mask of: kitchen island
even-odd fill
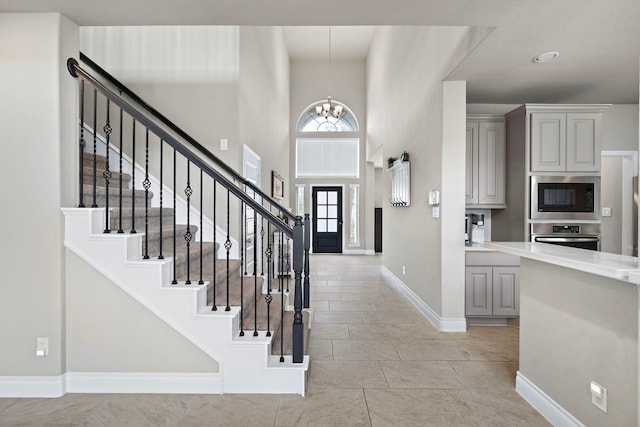
[[[540,243],[512,242],[485,242],[487,248],[521,257],[520,286],[520,349],[519,368],[516,380],[516,390],[522,396],[554,425],[621,426],[637,426],[640,419],[638,412],[639,356],[638,348],[639,328],[639,298],[640,268],[637,258]],[[606,412],[593,405],[590,385],[592,380],[606,388]]]

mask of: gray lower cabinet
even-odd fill
[[[467,317],[495,317],[500,318],[515,317],[519,316],[519,258],[492,252],[467,254],[467,262],[465,280],[465,311]]]

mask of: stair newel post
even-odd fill
[[[191,228],[190,221],[190,199],[193,192],[192,188],[190,184],[190,165],[191,163],[189,159],[187,159],[187,185],[185,189],[185,194],[187,198],[186,214],[187,218],[187,228],[185,233],[184,238],[186,242],[186,250],[187,258],[186,262],[187,274],[185,285],[191,285],[190,274],[190,245],[192,238]]]
[[[257,258],[257,244],[254,244],[253,248],[254,270],[254,327],[254,331],[253,336],[258,336],[257,327],[257,307],[258,283],[256,262]],[[253,233],[256,237],[257,230],[257,213],[254,219],[254,226]]]
[[[135,170],[136,170],[135,166],[136,132],[136,121],[133,117],[132,128],[132,161],[131,159],[132,166],[131,171],[132,169],[132,177],[131,181],[132,185],[132,205],[131,210],[132,208],[131,234],[136,234],[137,232],[135,226]]]
[[[160,213],[159,218],[159,229],[160,233],[159,248],[159,254],[158,259],[164,259],[163,252],[163,151],[164,141],[160,138],[160,168],[159,201],[159,209]]]
[[[173,151],[173,254],[173,278],[171,284],[173,285],[177,284],[176,275],[176,265],[177,267],[176,258],[177,235],[176,222],[177,221],[176,214],[177,207],[176,198],[177,187],[176,184],[176,149],[174,146]]]
[[[203,219],[203,171],[204,170],[200,169],[200,226],[199,230],[200,236],[200,257],[199,261],[200,271],[200,277],[198,282],[199,286],[204,284],[203,275]]]
[[[293,228],[293,268],[295,275],[294,313],[293,328],[293,363],[302,363],[304,356],[304,329],[302,311],[302,277],[303,263],[304,241],[302,217],[296,215],[295,224]]]
[[[122,180],[123,172],[123,111],[120,107],[119,116],[119,171],[120,175],[119,188],[118,198],[119,206],[119,211],[118,234],[123,234],[124,232],[122,225],[123,211],[123,184]]]
[[[216,272],[216,261],[218,256],[216,230],[217,225],[216,218],[216,211],[217,189],[217,182],[214,178],[213,183],[213,232],[213,245],[214,249],[213,266],[213,282],[212,287],[213,291],[212,304],[212,311],[217,311],[216,298],[217,285]]]
[[[230,297],[229,293],[230,287],[230,250],[232,246],[230,239],[230,191],[231,190],[227,189],[227,209],[226,228],[227,232],[226,239],[224,246],[226,250],[226,304],[225,311],[230,311]]]
[[[79,189],[79,203],[78,207],[81,208],[85,207],[84,202],[84,156],[85,145],[86,145],[84,138],[84,91],[85,83],[83,79],[80,80],[79,109],[80,113],[79,128],[79,136],[80,134],[79,143],[79,171],[80,173],[79,178],[80,182]]]
[[[304,217],[304,289],[303,296],[304,294],[303,308],[310,308],[310,290],[309,267],[310,238],[310,216],[307,212]]]
[[[145,216],[144,220],[145,228],[145,251],[143,259],[149,259],[149,253],[148,232],[149,234],[148,225],[148,199],[149,189],[151,184],[149,178],[149,130],[150,129],[146,128],[145,135],[145,178],[143,182],[143,186],[145,190]]]
[[[97,89],[94,88],[93,97],[93,153],[94,157],[93,162],[93,183],[92,188],[93,196],[92,194],[93,199],[92,208],[98,207],[97,202],[97,144]]]
[[[111,175],[109,163],[110,141],[110,135],[112,131],[110,123],[110,101],[108,98],[106,101],[106,122],[103,128],[105,134],[106,144],[106,160],[105,169],[102,175],[104,179],[105,183],[105,226],[104,233],[106,234],[110,233],[109,218],[109,187]]]

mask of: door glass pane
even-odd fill
[[[325,206],[317,206],[317,210],[316,217],[320,219],[321,218],[327,218],[327,207]]]
[[[325,219],[318,219],[317,222],[317,232],[327,232],[327,220]]]
[[[328,209],[326,217],[329,218],[336,218],[338,217],[337,212],[337,206],[328,206]]]
[[[325,191],[318,191],[317,194],[317,203],[320,204],[326,204],[327,202],[327,192]]]
[[[327,203],[330,204],[337,204],[337,192],[335,191],[326,192],[328,193],[328,198]]]
[[[337,219],[329,219],[328,222],[328,232],[337,232],[338,230],[338,223]]]

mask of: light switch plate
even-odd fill
[[[228,139],[224,138],[222,139],[220,139],[220,150],[224,151],[227,150],[228,150]]]

